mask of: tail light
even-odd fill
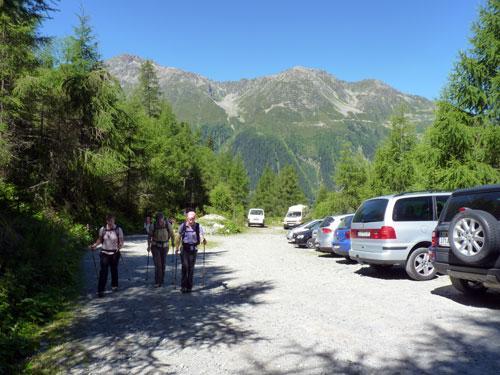
[[[433,231],[432,234],[432,246],[434,247],[438,246],[438,233],[437,231]]]
[[[332,232],[333,231],[329,228],[322,228],[322,232],[325,234],[328,234]]]
[[[352,230],[351,228],[350,234],[352,238],[378,239],[386,240],[389,239],[397,239],[396,233],[394,228],[390,226],[383,226],[378,229],[360,229]]]
[[[378,231],[376,230],[375,229],[372,233],[372,238],[375,239],[396,239],[396,234],[394,228],[389,226],[382,226]]]
[[[346,239],[350,239],[351,235],[350,237],[350,231],[346,231],[345,233],[345,237]]]

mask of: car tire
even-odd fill
[[[450,280],[453,286],[459,291],[464,294],[471,296],[479,296],[483,295],[487,292],[487,288],[483,284],[479,282],[471,281],[450,276]]]
[[[308,249],[312,249],[315,248],[315,240],[312,238],[311,238],[307,240],[306,245]]]
[[[430,261],[428,251],[428,249],[422,247],[414,250],[410,255],[406,263],[405,270],[409,277],[414,280],[419,281],[432,280],[436,275],[436,270]]]
[[[500,245],[500,232],[498,222],[493,215],[485,211],[468,209],[455,215],[450,223],[448,235],[451,250],[454,256],[466,265],[479,265],[488,263],[491,258],[498,253]]]

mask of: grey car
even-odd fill
[[[429,258],[428,249],[431,244],[433,230],[436,226],[439,215],[450,195],[446,192],[412,192],[378,197],[367,200],[358,208],[351,224],[351,245],[350,258],[364,264],[368,264],[374,268],[380,269],[398,265],[405,267],[407,273],[413,280],[429,280],[435,276],[436,271]]]
[[[333,253],[332,245],[334,233],[337,228],[339,224],[341,219],[352,214],[345,214],[343,215],[327,216],[320,225],[317,233],[316,240],[316,250],[322,252],[329,253]]]

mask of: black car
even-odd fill
[[[318,229],[320,224],[321,224],[321,220],[318,220],[304,227],[303,230],[298,231],[293,234],[294,242],[296,244],[300,247],[306,247],[311,249],[315,246],[314,242],[314,238],[312,236],[314,230]]]
[[[482,294],[489,288],[500,289],[500,185],[488,185],[474,188],[455,191],[448,200],[441,214],[436,228],[433,234],[432,243],[429,254],[432,261],[438,273],[448,274],[454,287],[463,293],[473,295]]]

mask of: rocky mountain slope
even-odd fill
[[[342,145],[347,142],[362,149],[367,157],[372,157],[376,146],[387,133],[387,127],[390,116],[397,107],[405,106],[412,121],[420,130],[429,125],[433,118],[434,103],[424,98],[402,93],[378,80],[365,80],[357,82],[341,81],[325,71],[301,67],[294,67],[278,74],[253,79],[225,82],[214,81],[197,74],[155,64],[156,69],[163,95],[171,104],[178,118],[200,129],[205,137],[212,137],[217,147],[241,154],[249,171],[253,187],[265,165],[269,164],[276,170],[287,164],[294,164],[299,172],[302,185],[308,196],[312,196],[320,183],[332,186],[331,176]],[[122,55],[106,61],[107,68],[120,82],[126,91],[132,89],[138,82],[140,65],[144,60],[136,56]]]

